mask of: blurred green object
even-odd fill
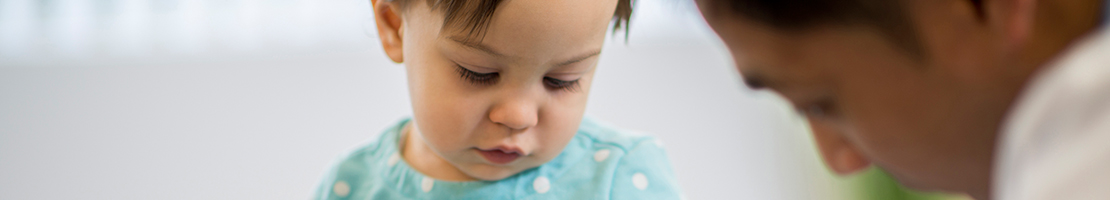
[[[972,200],[965,195],[960,195],[932,192],[920,192],[911,190],[900,185],[895,179],[885,172],[878,168],[872,167],[872,168],[851,177],[848,180],[854,193],[855,199],[864,200]]]

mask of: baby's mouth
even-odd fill
[[[478,149],[479,153],[487,160],[495,164],[502,165],[510,163],[518,159],[521,155],[518,150],[507,148],[500,148],[490,149],[488,150]]]

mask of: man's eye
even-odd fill
[[[835,103],[831,100],[822,100],[813,103],[805,104],[801,107],[798,108],[801,113],[806,116],[811,118],[820,119],[829,119],[835,117],[838,115]]]
[[[499,76],[498,72],[488,73],[478,73],[465,68],[460,65],[456,65],[457,69],[455,71],[459,73],[460,77],[474,84],[479,85],[490,85],[494,84]]]
[[[576,91],[579,87],[579,79],[574,80],[570,81],[566,81],[558,79],[547,77],[543,78],[544,85],[550,89],[569,91]]]
[[[807,116],[818,118],[823,118],[826,114],[825,108],[821,106],[817,105],[807,105],[806,107],[802,108],[802,112]]]

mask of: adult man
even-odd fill
[[[699,0],[698,5],[707,21],[729,47],[746,82],[751,88],[768,88],[782,95],[807,116],[823,158],[833,171],[843,174],[854,172],[873,164],[888,171],[903,184],[917,189],[962,192],[979,199],[1110,199],[1110,34],[1104,21],[1108,4],[1102,0]]]

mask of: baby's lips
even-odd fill
[[[479,154],[480,154],[489,162],[494,164],[503,165],[511,163],[521,157],[521,154],[517,152],[514,152],[508,149],[504,149],[496,148],[498,149],[484,150],[479,150]]]
[[[479,148],[479,150],[486,151],[500,151],[504,153],[511,154],[513,154],[526,155],[523,150],[519,147],[518,146],[506,145],[501,145],[491,148]]]

